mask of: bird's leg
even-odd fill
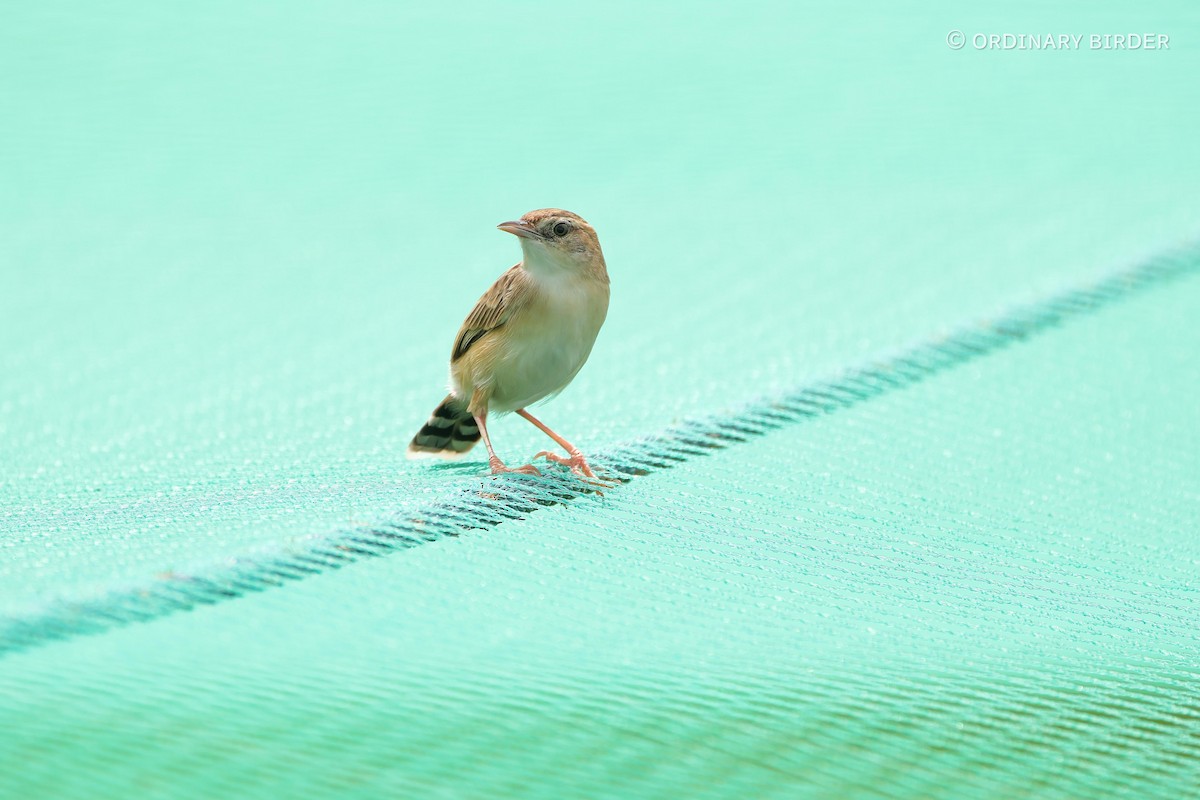
[[[487,412],[486,407],[481,411],[474,412],[473,416],[480,431],[481,436],[489,454],[489,464],[492,474],[515,473],[541,475],[540,471],[531,464],[516,468],[507,467],[496,454],[490,441],[490,437],[486,427]]]
[[[569,467],[573,473],[590,478],[597,478],[581,451],[524,409],[518,409],[517,413],[534,425],[569,453],[569,457],[563,457],[548,451],[539,452],[534,458],[544,458]]]

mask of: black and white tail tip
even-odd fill
[[[464,403],[450,395],[442,401],[408,446],[407,452],[408,458],[428,458],[437,457],[451,459],[461,456],[470,450],[481,438],[475,419]]]

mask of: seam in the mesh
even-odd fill
[[[85,602],[58,601],[33,614],[0,618],[0,656],[50,642],[100,632],[252,594],[346,566],[362,559],[380,557],[528,516],[543,507],[568,503],[594,493],[594,488],[561,471],[542,477],[502,475],[435,502],[403,519],[347,529],[314,539],[305,549],[244,556],[205,572],[164,575],[147,586],[122,590]],[[622,482],[758,438],[782,427],[826,416],[907,386],[1057,327],[1069,319],[1107,307],[1136,293],[1200,271],[1200,247],[1165,255],[1086,287],[1077,288],[966,327],[844,371],[834,377],[747,404],[727,413],[682,421],[659,434],[599,452],[592,462]]]

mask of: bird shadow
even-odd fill
[[[486,464],[475,462],[445,462],[441,463],[430,464],[426,467],[431,471],[437,473],[446,473],[460,475],[486,474],[487,470]]]

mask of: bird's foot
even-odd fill
[[[541,476],[541,472],[536,467],[531,464],[513,468],[507,466],[497,458],[492,457],[489,462],[490,468],[493,475],[512,473]]]
[[[582,478],[587,482],[597,486],[608,487],[614,485],[598,477],[592,469],[583,454],[578,451],[572,451],[568,458],[549,451],[540,451],[533,459],[544,458],[548,460],[568,467],[572,473]]]
[[[574,474],[584,477],[595,478],[596,476],[583,454],[577,451],[572,453],[568,458],[549,451],[541,451],[534,456],[534,459],[543,458],[568,467]]]

